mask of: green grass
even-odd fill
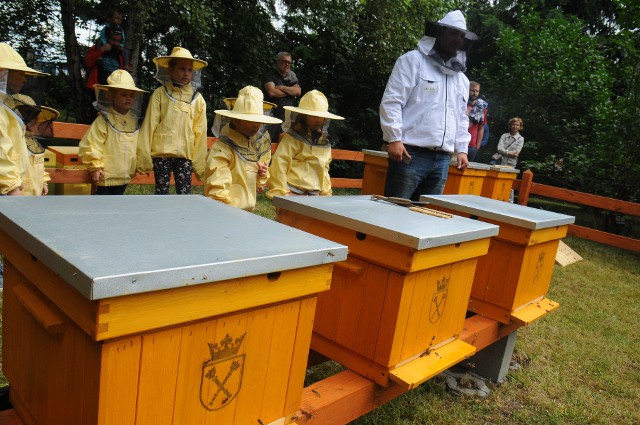
[[[491,394],[485,399],[457,395],[448,391],[444,381],[435,378],[415,389],[353,422],[358,425],[469,424],[640,424],[640,411],[635,406],[640,398],[640,330],[638,319],[640,315],[640,255],[575,238],[568,237],[564,241],[585,259],[568,267],[555,266],[549,298],[560,303],[559,308],[518,332],[514,356],[523,366],[519,371],[510,371],[505,382],[500,385],[490,384]],[[342,367],[332,362],[312,368],[308,374],[308,383],[338,372]],[[271,202],[260,195],[255,213],[270,218],[276,215]],[[151,193],[153,186],[131,187],[126,193]],[[340,194],[352,194],[358,191],[336,191]],[[0,386],[7,384],[1,377]]]

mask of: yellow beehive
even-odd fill
[[[500,234],[491,238],[488,254],[479,259],[469,302],[469,310],[504,323],[509,323],[515,320],[528,324],[558,307],[557,303],[545,297],[549,289],[556,254],[560,239],[566,235],[569,224],[574,223],[574,217],[487,198],[469,195],[425,195],[420,199],[449,212],[462,215],[477,217],[479,221],[500,225]]]
[[[364,169],[361,194],[369,194],[384,195],[384,191],[388,166],[388,152],[368,150],[364,149],[362,152],[364,153]]]
[[[201,197],[168,197],[138,196],[96,201],[86,197],[45,198],[42,204],[24,203],[15,209],[3,202],[0,212],[10,219],[0,232],[0,251],[5,257],[5,287],[3,295],[3,371],[11,386],[10,400],[25,423],[77,425],[146,424],[283,424],[300,406],[316,302],[315,293],[328,290],[334,261],[345,260],[347,248]],[[54,232],[43,223],[31,227],[27,237],[13,238],[13,231],[45,210],[63,229],[80,226],[79,232],[89,232],[87,221],[93,222],[92,238],[111,236],[94,249],[76,238],[48,237]],[[256,250],[252,241],[257,230],[275,245]],[[155,225],[165,228],[182,219],[180,230],[153,236]],[[180,257],[164,241],[182,240]],[[205,223],[211,215],[222,221],[217,229]],[[242,221],[244,233],[228,223]],[[132,233],[146,234],[142,243]],[[148,216],[164,212],[150,223]]]
[[[463,194],[480,195],[482,191],[483,183],[489,169],[489,165],[471,162],[466,169],[458,171],[457,162],[449,165],[448,176],[443,192],[445,194]]]
[[[516,178],[520,170],[503,166],[491,166],[484,179],[481,194],[481,196],[502,201],[509,202],[511,191],[513,187],[513,182]]]
[[[373,201],[368,196],[342,196],[337,199],[318,197],[279,197],[273,201],[279,209],[278,221],[348,246],[349,257],[347,262],[336,264],[330,291],[319,295],[312,342],[313,349],[383,386],[388,386],[390,379],[408,388],[413,387],[472,354],[476,349],[456,338],[463,329],[468,298],[478,257],[486,253],[490,236],[497,233],[497,227],[455,217],[448,219],[422,214],[399,206]]]
[[[57,168],[70,169],[86,169],[79,156],[79,147],[75,146],[53,146],[48,149],[55,154],[56,160]],[[81,184],[56,184],[56,194],[61,195],[91,195],[91,183],[83,183]]]

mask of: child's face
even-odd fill
[[[133,104],[135,97],[135,91],[130,90],[118,89],[110,90],[110,92],[113,108],[118,112],[123,115],[127,113],[130,109]]]
[[[306,115],[306,119],[305,120],[308,128],[312,131],[318,131],[324,124],[325,120],[324,118],[310,115]]]
[[[121,14],[116,12],[111,15],[109,19],[109,23],[113,26],[118,26],[121,24],[122,20],[122,16]]]
[[[521,123],[519,121],[515,121],[510,124],[510,133],[513,134],[517,133],[520,131],[521,127]]]
[[[9,70],[7,82],[7,89],[9,94],[15,94],[20,93],[26,82],[26,77],[25,72],[21,71],[13,70]]]
[[[179,59],[174,62],[173,66],[170,66],[169,69],[172,80],[181,85],[186,84],[190,82],[193,76],[193,61],[186,59]]]
[[[261,123],[249,121],[234,119],[233,121],[235,130],[243,135],[248,138],[250,138],[256,134],[260,129]]]

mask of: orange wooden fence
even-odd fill
[[[546,185],[533,182],[533,173],[529,169],[523,173],[522,181],[516,180],[513,187],[519,191],[518,198],[518,203],[527,206],[530,194],[532,194],[580,205],[594,207],[626,215],[640,216],[640,204],[580,192]],[[640,240],[605,232],[578,225],[569,225],[568,234],[581,238],[640,253]]]
[[[46,169],[50,174],[52,179],[51,183],[91,183],[90,177],[87,171],[83,170]],[[62,139],[78,141],[84,136],[89,127],[88,125],[58,122],[54,122],[54,137],[57,139]],[[360,162],[364,162],[364,154],[360,152],[336,149],[332,149],[332,161],[340,160]],[[362,179],[352,178],[331,178],[332,187],[337,188],[362,188]],[[133,178],[130,184],[154,184],[153,172],[149,174],[138,175]],[[208,149],[218,140],[214,137],[208,137]],[[203,185],[203,183],[194,176],[192,176],[192,185]],[[272,153],[277,147],[278,143],[272,143]],[[175,184],[172,177],[171,184]]]

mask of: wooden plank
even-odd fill
[[[100,389],[98,425],[123,424],[135,424],[135,414],[138,396],[138,383],[140,367],[140,357],[142,345],[140,336],[111,341],[103,345],[100,378]]]
[[[294,422],[300,425],[318,425],[322,424],[333,425],[347,424],[407,391],[398,385],[393,385],[387,388],[380,388],[376,384],[352,371],[346,370],[305,388],[300,409],[293,417]]]
[[[475,347],[461,340],[454,340],[437,349],[433,350],[402,366],[391,371],[390,376],[391,379],[407,390],[411,390],[439,373],[451,367],[474,354],[477,351]]]
[[[362,179],[339,178],[331,178],[331,184],[333,188],[351,188],[358,189],[362,187]]]
[[[224,393],[218,385],[212,385],[209,380],[207,393],[202,392],[203,403],[210,402],[216,403],[217,410],[207,411],[206,416],[205,425],[229,424],[237,424],[235,420],[237,413],[237,407],[239,398],[243,396],[242,386],[251,385],[254,383],[243,381],[243,368],[229,374],[229,380],[223,385],[231,391],[231,399]],[[253,355],[261,355],[261,353],[253,353],[246,350],[244,346],[247,338],[251,338],[251,335],[247,334],[247,327],[248,319],[251,313],[240,313],[229,317],[225,317],[217,320],[216,329],[216,337],[221,347],[223,339],[229,336],[233,342],[240,341],[242,345],[239,347],[238,354],[246,356]],[[222,380],[231,370],[228,362],[225,367],[228,369],[220,374]],[[207,371],[203,370],[201,373],[212,371],[216,365],[212,365]],[[211,356],[212,361],[225,361],[221,358],[215,359]],[[173,425],[177,425],[182,422],[173,421]],[[204,345],[202,341],[196,341],[200,344]],[[189,423],[198,423],[194,422],[189,421]],[[216,397],[217,401],[213,399]]]
[[[346,160],[360,162],[364,162],[364,154],[360,151],[355,151],[336,149],[332,149],[332,160]]]
[[[201,392],[203,368],[203,363],[210,359],[211,355],[207,343],[218,343],[225,337],[217,334],[217,320],[208,320],[183,328],[180,344],[180,354],[178,368],[179,373],[176,383],[176,392],[173,416],[174,424],[185,424],[204,425],[207,410],[203,408],[201,400]],[[230,332],[234,338],[240,336],[235,332]],[[206,393],[205,397],[210,394]]]
[[[24,423],[18,415],[14,409],[9,409],[11,410],[0,411],[0,425],[24,425]]]
[[[83,169],[74,169],[52,168],[48,168],[44,170],[48,172],[51,178],[51,183],[66,183],[71,184],[92,183],[89,170]]]
[[[582,260],[583,258],[573,250],[565,243],[563,241],[559,241],[558,251],[557,251],[555,259],[556,263],[560,264],[561,266],[566,267],[566,266]]]
[[[53,135],[55,138],[66,139],[71,139],[80,140],[88,130],[90,126],[89,125],[72,123],[59,122],[55,121],[53,124]]]
[[[526,170],[526,171],[522,173],[522,180],[518,186],[519,191],[518,196],[518,204],[523,205],[528,205],[528,200],[531,190],[533,174],[530,170]]]
[[[147,423],[157,425],[172,425],[173,410],[175,403],[176,383],[178,372],[178,364],[180,355],[181,337],[181,329],[174,328],[167,330],[142,335],[142,344],[138,390],[138,400],[136,412],[136,423],[141,424]]]
[[[581,226],[570,224],[568,229],[568,233],[573,236],[585,239],[628,250],[635,252],[640,252],[640,240],[630,238],[618,235],[616,235]]]
[[[481,315],[473,315],[465,320],[464,328],[458,338],[472,345],[479,351],[498,341],[523,326],[523,324],[514,322],[508,325],[499,322]]]
[[[299,316],[297,321],[298,325],[290,368],[288,387],[284,408],[286,412],[295,412],[299,407],[301,402],[302,394],[301,390],[304,386],[304,380],[306,376],[307,363],[309,354],[309,350],[312,334],[311,329],[313,328],[315,307],[316,307],[316,297],[311,297],[300,301],[300,307]]]
[[[102,340],[144,331],[249,309],[294,298],[305,297],[327,290],[330,284],[332,265],[328,264],[300,269],[283,271],[276,282],[268,282],[267,274],[185,287],[99,300],[100,310],[97,339]],[[159,310],[164,314],[156,314]],[[221,298],[226,302],[220,303]]]
[[[300,301],[274,307],[276,312],[270,340],[270,346],[268,351],[255,353],[256,356],[261,357],[268,363],[263,396],[263,402],[260,417],[263,423],[267,424],[294,412],[298,408],[294,407],[291,411],[285,411],[286,400],[288,389],[293,393],[296,389],[287,387],[293,359],[295,342],[298,332],[297,320],[300,312]],[[304,382],[301,382],[296,390],[302,392]],[[310,326],[305,333],[311,333]],[[303,368],[303,364],[297,363]]]
[[[608,210],[623,214],[640,216],[640,203],[634,203],[576,191],[536,183],[531,184],[531,194],[539,195],[564,201]]]
[[[260,416],[265,397],[269,396],[265,394],[268,362],[263,356],[270,351],[272,331],[274,326],[277,306],[254,311],[249,314],[246,331],[247,336],[243,344],[247,356],[244,361],[244,375],[242,379],[242,397],[238,397],[233,425],[252,424],[260,424],[259,420],[266,424]]]
[[[545,297],[538,301],[537,301],[515,311],[512,316],[513,320],[520,322],[524,327],[539,319],[545,315],[559,307],[560,304]]]

